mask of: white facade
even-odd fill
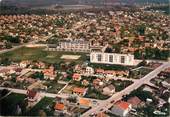
[[[109,64],[113,64],[124,65],[131,66],[135,65],[134,55],[126,54],[109,53],[97,52],[91,52],[90,55],[90,62],[93,63],[98,63]]]
[[[52,50],[49,45],[49,48],[48,46],[49,50],[50,50],[65,51],[81,52],[89,52],[90,51],[90,47],[89,42],[79,39],[80,40],[66,40],[60,41],[58,46],[55,47],[55,45]]]

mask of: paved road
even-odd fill
[[[131,92],[136,89],[143,85],[144,84],[150,82],[150,80],[154,78],[163,70],[169,67],[170,67],[170,62],[165,62],[167,63],[164,63],[160,66],[148,74],[142,78],[135,82],[134,83],[123,90],[113,95],[113,96],[106,100],[102,102],[101,101],[97,107],[94,107],[83,114],[81,117],[87,117],[91,116],[89,115],[93,113],[97,113],[99,112],[108,110],[109,108],[113,106],[114,105],[110,102],[113,100],[115,100],[115,102],[122,99],[122,96],[130,94],[130,92]],[[104,110],[101,110],[102,109]]]

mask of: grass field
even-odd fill
[[[22,94],[11,93],[11,94],[4,98],[5,99],[0,100],[0,114],[4,116],[12,116],[16,115],[16,106],[20,104],[21,104],[21,103],[25,98],[26,96]]]
[[[16,50],[1,54],[0,57],[1,58],[8,58],[13,60],[13,61],[30,60],[38,60],[43,61],[49,63],[54,63],[62,61],[75,61],[75,60],[66,60],[59,58],[63,55],[80,55],[81,57],[77,60],[76,60],[76,62],[80,62],[80,63],[86,60],[86,56],[85,53],[81,53],[69,52],[60,52],[45,51],[44,48],[35,48],[23,47],[19,49],[16,49]]]

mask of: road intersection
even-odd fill
[[[129,93],[143,85],[144,84],[145,84],[149,83],[151,79],[155,78],[160,72],[169,67],[170,67],[170,62],[166,62],[164,63],[160,66],[154,70],[149,73],[139,80],[135,82],[134,83],[123,90],[119,92],[114,94],[113,96],[108,99],[102,102],[101,101],[97,107],[95,107],[91,108],[91,109],[84,113],[81,117],[88,117],[92,114],[101,112],[106,111],[111,107],[113,106],[112,100],[113,101],[114,99],[114,103],[115,102],[122,99],[123,96],[126,95],[131,94]]]

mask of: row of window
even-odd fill
[[[102,61],[102,55],[101,54],[97,54],[96,57],[98,62],[99,60],[99,62]],[[121,56],[120,58],[120,62],[123,63],[125,63],[125,56]],[[109,62],[113,62],[113,55],[109,55]],[[117,60],[118,59],[114,60],[117,61]]]

